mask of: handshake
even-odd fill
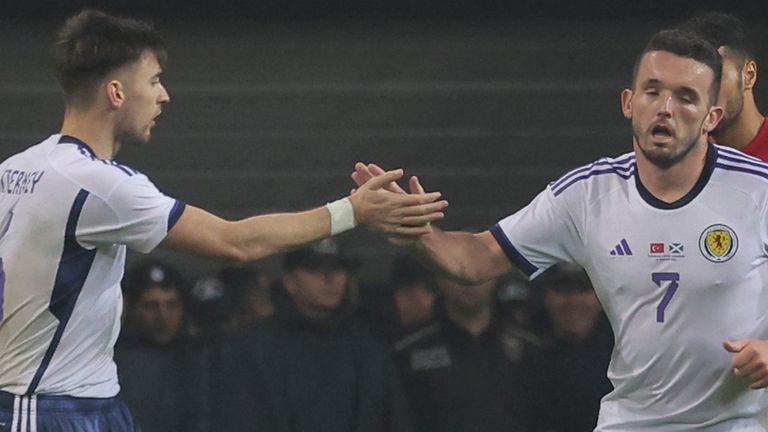
[[[404,173],[402,169],[387,171],[375,164],[366,164],[358,162],[351,176],[357,187],[351,191],[347,198],[327,205],[331,214],[332,234],[336,234],[359,224],[383,233],[392,238],[414,238],[432,232],[431,222],[444,218],[443,210],[448,206],[447,200],[441,200],[441,192],[426,192],[416,176],[409,178],[409,191],[404,190],[397,182],[403,177]],[[344,205],[339,203],[346,201]]]

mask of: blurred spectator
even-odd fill
[[[284,260],[283,290],[275,292],[275,315],[264,322],[255,324],[233,340],[223,359],[221,391],[217,398],[216,423],[220,432],[268,431],[273,432],[405,432],[410,430],[405,402],[387,349],[373,338],[368,328],[355,318],[347,293],[350,276],[350,261],[341,255],[333,239],[326,239],[316,245],[286,254]]]
[[[505,324],[500,318],[494,300],[499,281],[492,281],[476,286],[466,286],[438,277],[437,284],[444,298],[436,304],[436,322],[404,337],[395,346],[398,369],[401,373],[414,414],[416,427],[419,432],[510,432],[527,431],[525,407],[526,390],[524,384],[522,357],[523,349],[510,351],[506,348]],[[528,334],[521,345],[535,344],[535,337]]]
[[[581,269],[559,264],[534,280],[534,287],[540,290],[547,315],[548,337],[543,350],[531,358],[530,366],[531,413],[535,432],[591,432],[595,428],[601,398],[613,388],[606,376],[613,345],[613,335],[586,273]]]
[[[238,288],[226,283],[218,276],[204,276],[195,281],[191,289],[189,306],[190,316],[190,332],[197,346],[202,347],[218,345],[225,336],[234,333],[242,327],[242,304]]]
[[[434,305],[436,297],[436,291],[434,277],[431,272],[420,263],[409,255],[399,255],[393,263],[391,273],[391,285],[394,291],[394,303],[397,317],[403,334],[412,331],[432,321],[434,317]]]
[[[266,276],[259,271],[254,265],[242,267],[226,267],[219,272],[219,279],[229,291],[234,292],[237,299],[237,304],[240,324],[244,325],[254,321],[261,321],[273,315],[274,309],[269,281]]]
[[[159,261],[144,261],[127,272],[123,284],[125,298],[125,327],[115,348],[115,359],[121,384],[120,396],[131,409],[137,423],[144,432],[163,432],[186,431],[185,422],[187,418],[185,401],[187,362],[187,336],[184,330],[185,310],[185,283],[177,270]]]

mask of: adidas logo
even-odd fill
[[[612,256],[633,256],[632,252],[626,240],[627,239],[622,239],[619,244],[616,245],[613,250],[611,250],[609,254]]]

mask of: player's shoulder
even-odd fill
[[[633,151],[616,157],[604,157],[571,170],[557,180],[549,184],[549,188],[556,197],[568,191],[579,190],[586,191],[587,187],[595,185],[612,187],[618,184],[623,184],[635,176],[635,155]]]
[[[715,165],[715,169],[728,176],[739,181],[747,183],[749,182],[763,184],[768,183],[768,163],[735,149],[721,145],[713,144],[717,151],[717,157]]]
[[[119,185],[129,181],[134,182],[143,182],[148,181],[143,174],[127,165],[111,160],[99,159],[91,148],[76,138],[63,136],[59,140],[50,154],[51,165],[63,176],[75,183],[80,187],[98,195],[107,195]]]

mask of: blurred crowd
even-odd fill
[[[123,330],[114,352],[122,386],[120,398],[128,404],[143,432],[231,432],[256,431],[293,432],[374,432],[378,431],[417,432],[577,432],[594,430],[601,397],[612,389],[606,373],[614,338],[587,276],[580,268],[555,267],[531,282],[512,276],[468,287],[433,274],[408,255],[398,256],[392,263],[389,280],[368,287],[356,278],[362,263],[343,254],[332,237],[310,247],[284,254],[282,275],[272,282],[255,266],[223,268],[216,274],[189,281],[182,270],[154,259],[139,262],[127,271],[123,284],[125,304]]]

